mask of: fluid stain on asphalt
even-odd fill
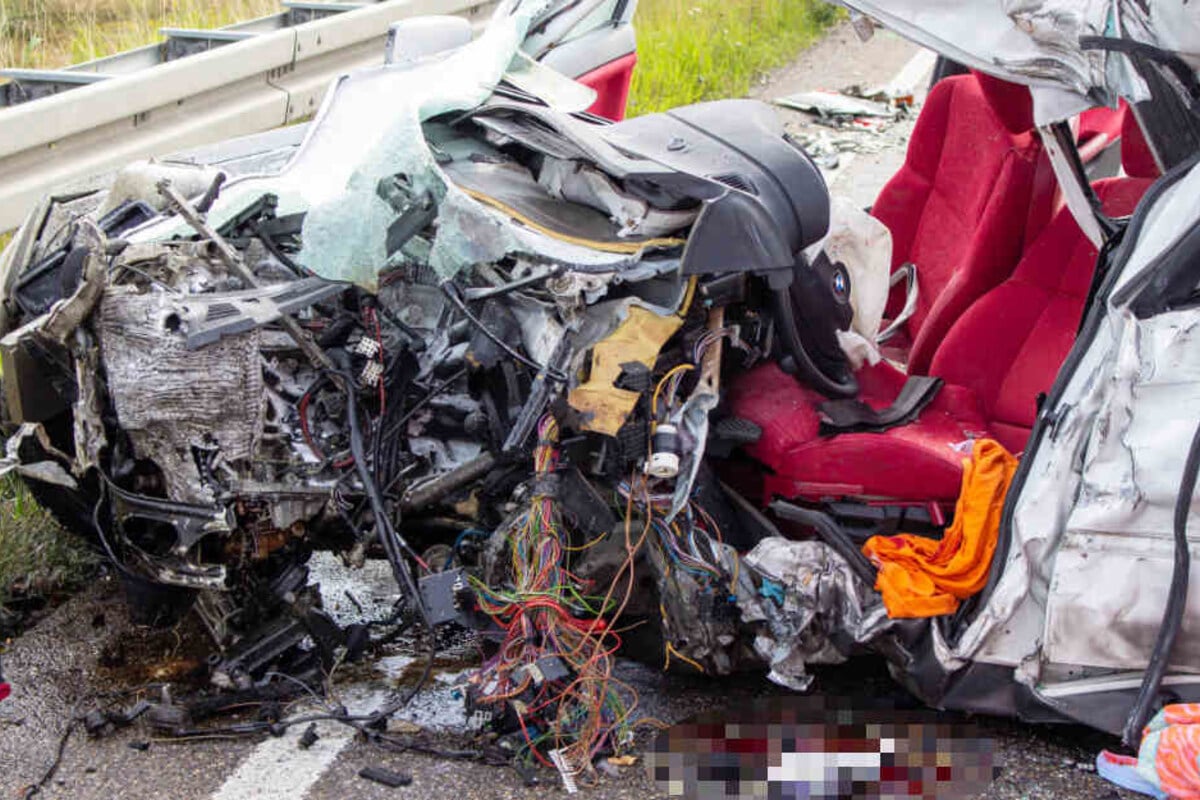
[[[108,690],[123,689],[154,682],[168,682],[184,688],[200,688],[205,686],[208,670],[205,660],[213,648],[211,642],[195,615],[188,615],[175,625],[168,628],[156,628],[141,626],[131,626],[112,636],[101,647],[97,662],[97,684]]]

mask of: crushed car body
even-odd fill
[[[806,667],[879,651],[902,683],[932,705],[1132,731],[1162,699],[1200,696],[1197,592],[1188,588],[1200,399],[1196,259],[1197,158],[1176,145],[1199,131],[1194,76],[1172,3],[1151,3],[1149,17],[1123,4],[1021,4],[850,3],[899,31],[987,74],[949,77],[927,104],[974,102],[997,131],[988,141],[1008,183],[976,186],[949,167],[909,161],[869,214],[831,200],[820,172],[764,103],[730,99],[612,123],[588,112],[596,96],[522,52],[554,4],[507,3],[474,42],[339,78],[313,124],[126,168],[102,188],[45,200],[3,253],[3,358],[7,421],[19,425],[4,459],[66,526],[94,540],[141,595],[147,619],[192,609],[214,638],[213,683],[245,689],[286,657],[321,666],[370,645],[370,630],[338,627],[322,609],[305,565],[313,550],[334,550],[350,570],[375,557],[390,563],[401,598],[390,622],[420,623],[432,654],[439,625],[477,629],[486,651],[465,702],[574,781],[600,750],[629,747],[634,715],[612,671],[624,626],[649,621],[634,654],[714,675],[753,668],[800,692],[810,684]],[[1161,177],[1124,175],[1090,184],[1064,120],[1088,105],[1128,100]],[[1003,209],[938,233],[929,190],[945,180],[1020,207],[1022,227],[989,229]],[[1062,203],[1014,200],[1042,158],[1057,178]],[[966,4],[1017,26],[997,39],[959,35]],[[937,235],[983,243],[939,273]],[[1014,122],[1014,91],[1030,108]]]

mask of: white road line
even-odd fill
[[[937,56],[933,51],[921,48],[885,86],[885,91],[894,95],[914,94],[926,84],[935,64]]]
[[[296,725],[281,737],[268,739],[256,746],[238,768],[212,796],[212,800],[300,800],[351,742],[355,732],[351,727],[335,722],[317,722],[318,740],[307,750],[299,748],[297,742],[307,725]],[[381,707],[388,697],[387,691],[356,686],[343,694],[343,701],[351,714],[369,713]]]

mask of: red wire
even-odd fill
[[[308,426],[307,411],[311,396],[311,389],[302,396],[297,406],[297,410],[302,434],[305,441],[316,457],[323,460],[325,456],[323,452],[315,443],[312,437]],[[334,467],[340,469],[353,465],[354,461],[353,456],[333,463]]]
[[[302,435],[306,443],[315,455],[320,459],[324,460],[324,454],[316,445],[312,438],[308,427],[307,414],[307,410],[310,399],[311,389],[303,395],[299,402],[297,407]]]

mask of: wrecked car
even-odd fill
[[[121,573],[141,614],[197,613],[214,639],[213,682],[241,688],[297,650],[323,663],[371,638],[331,623],[304,567],[314,549],[336,551],[350,570],[373,557],[389,561],[401,597],[393,621],[476,628],[487,647],[465,702],[573,782],[599,750],[627,747],[636,716],[611,668],[620,649],[714,676],[751,668],[802,691],[808,666],[881,652],[898,680],[930,705],[1132,731],[1165,699],[1198,698],[1197,605],[1189,599],[1190,507],[1200,458],[1195,255],[1197,82],[1186,35],[1195,13],[1181,4],[851,2],[848,4],[972,70],[937,82],[920,114],[905,163],[867,214],[830,197],[820,172],[764,103],[724,100],[616,122],[590,113],[596,94],[526,55],[531,32],[545,31],[545,3],[508,2],[478,39],[339,78],[313,123],[124,169],[98,189],[46,199],[3,254],[3,362],[7,420],[16,427],[6,461],[66,526],[93,540]],[[1121,113],[1123,172],[1092,183],[1082,169],[1069,119],[1097,104]]]

